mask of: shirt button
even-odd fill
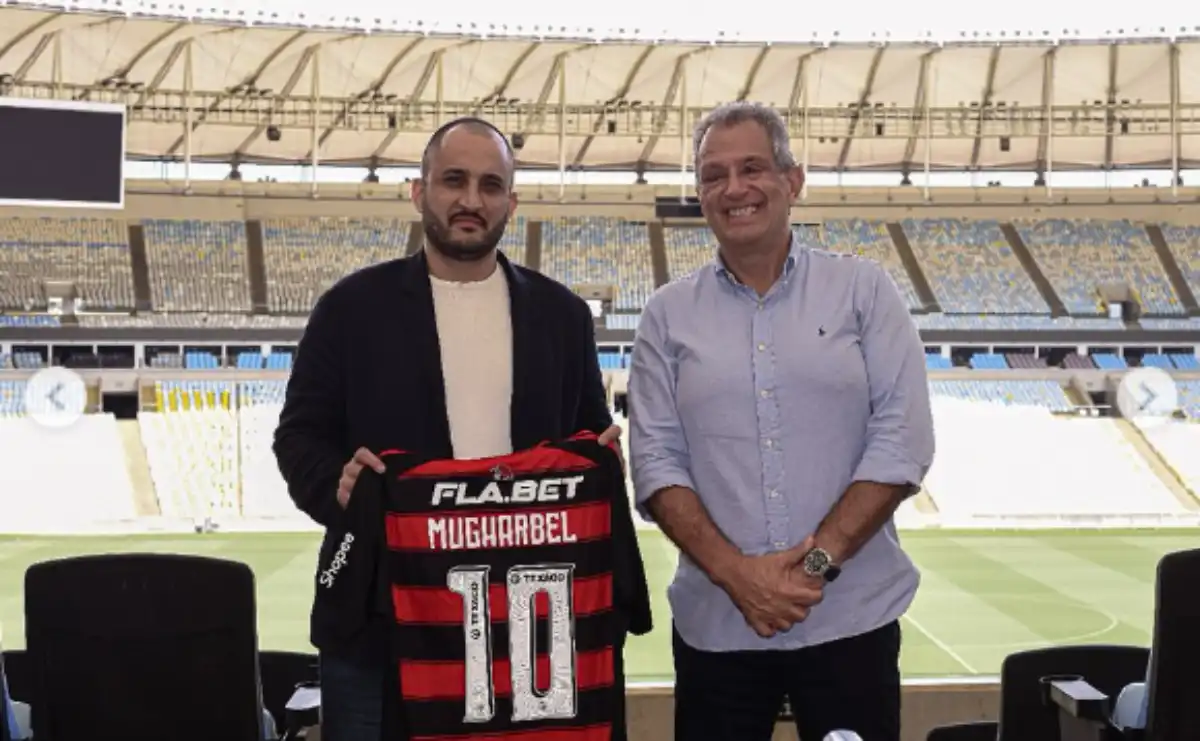
[[[763,352],[761,351],[765,351],[766,347],[765,343],[760,342],[757,346],[758,351]]]
[[[781,550],[785,549],[787,547],[787,543],[784,541],[776,541],[774,544],[775,548]]]
[[[768,495],[772,498],[778,498],[780,494],[779,493],[778,489],[772,489]]]
[[[760,391],[760,396],[763,398],[767,398],[771,395],[769,391],[764,389]]]
[[[773,447],[773,441],[770,439],[765,439],[763,442],[764,447],[768,448],[768,449]]]

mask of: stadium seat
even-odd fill
[[[1043,703],[1043,679],[1052,676],[1094,676],[1098,682],[1113,691],[1144,676],[1149,653],[1146,648],[1112,645],[1075,645],[1043,648],[1011,654],[1005,658],[1001,670],[1000,718],[997,724],[977,723],[942,726],[928,736],[926,741],[979,741],[985,737],[990,741],[1060,741],[1056,710]],[[991,735],[985,735],[987,725],[992,725]]]
[[[25,575],[25,621],[28,660],[32,671],[32,735],[40,741],[93,741],[98,737],[137,741],[212,741],[261,741],[265,732],[257,659],[255,584],[252,570],[244,564],[209,558],[161,554],[125,554],[79,557],[35,563]]]
[[[1157,571],[1153,644],[1138,676],[1119,687],[1106,686],[1103,677],[1081,670],[1074,681],[1052,683],[1049,698],[1063,728],[1062,741],[1192,741],[1200,737],[1200,703],[1196,702],[1200,681],[1194,669],[1200,657],[1200,633],[1195,629],[1200,620],[1200,597],[1195,588],[1200,581],[1200,548],[1168,554],[1160,560]]]

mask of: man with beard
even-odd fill
[[[585,302],[561,284],[509,262],[496,248],[516,205],[513,151],[502,133],[481,119],[465,118],[448,123],[431,136],[412,195],[426,234],[424,249],[416,255],[375,265],[346,276],[318,299],[298,348],[273,448],[290,493],[300,509],[326,528],[320,561],[328,564],[340,548],[344,559],[356,558],[342,517],[360,473],[366,467],[383,473],[377,451],[397,448],[443,458],[479,458],[503,455],[585,430],[601,434],[600,444],[612,443],[619,434],[607,406],[595,343],[593,319]],[[390,664],[387,622],[383,617],[360,626],[324,608],[319,598],[312,612],[311,639],[321,654],[322,734],[327,741],[379,741],[392,705],[383,699],[396,680]],[[331,588],[337,577],[332,568],[317,576],[317,590]]]

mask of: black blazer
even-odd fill
[[[335,498],[342,469],[359,446],[375,451],[396,448],[444,458],[453,457],[428,266],[424,252],[359,270],[338,282],[318,300],[299,344],[273,446],[279,468],[298,507],[326,528],[320,560],[330,559],[344,526],[344,513]],[[508,278],[513,332],[513,395],[511,405],[511,438],[515,451],[586,430],[599,433],[612,424],[599,367],[593,319],[586,303],[564,286],[536,272],[514,265],[498,252],[499,263]],[[337,617],[313,608],[311,640],[318,649],[353,657],[383,657],[386,633],[382,622],[352,639],[343,639]]]

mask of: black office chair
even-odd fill
[[[982,722],[964,723],[936,728],[926,736],[928,741],[1038,741],[1059,741],[1057,712],[1043,703],[1043,678],[1052,675],[1090,675],[1106,687],[1117,689],[1144,676],[1149,653],[1147,648],[1113,645],[1082,645],[1049,647],[1015,653],[1006,657],[1001,668],[1001,688],[1000,717],[998,723]]]
[[[1079,679],[1051,683],[1048,689],[1048,705],[1057,710],[1062,729],[1061,741],[1195,741],[1200,738],[1200,678],[1195,669],[1200,659],[1200,591],[1200,549],[1169,554],[1160,560],[1157,571],[1153,639],[1147,671],[1125,684],[1146,680],[1148,703],[1145,728],[1120,728],[1111,723],[1112,703],[1123,687],[1106,687],[1094,681],[1092,675],[1081,671]]]
[[[279,651],[261,651],[259,655],[259,664],[262,682],[263,705],[272,716],[281,732],[288,727],[286,707],[289,700],[299,687],[319,683],[318,657],[314,654]]]
[[[78,557],[35,564],[25,574],[25,605],[27,653],[31,681],[32,731],[37,741],[93,741],[99,736],[127,741],[212,741],[261,741],[264,734],[259,687],[254,576],[245,564],[193,556],[146,554],[122,554]]]

